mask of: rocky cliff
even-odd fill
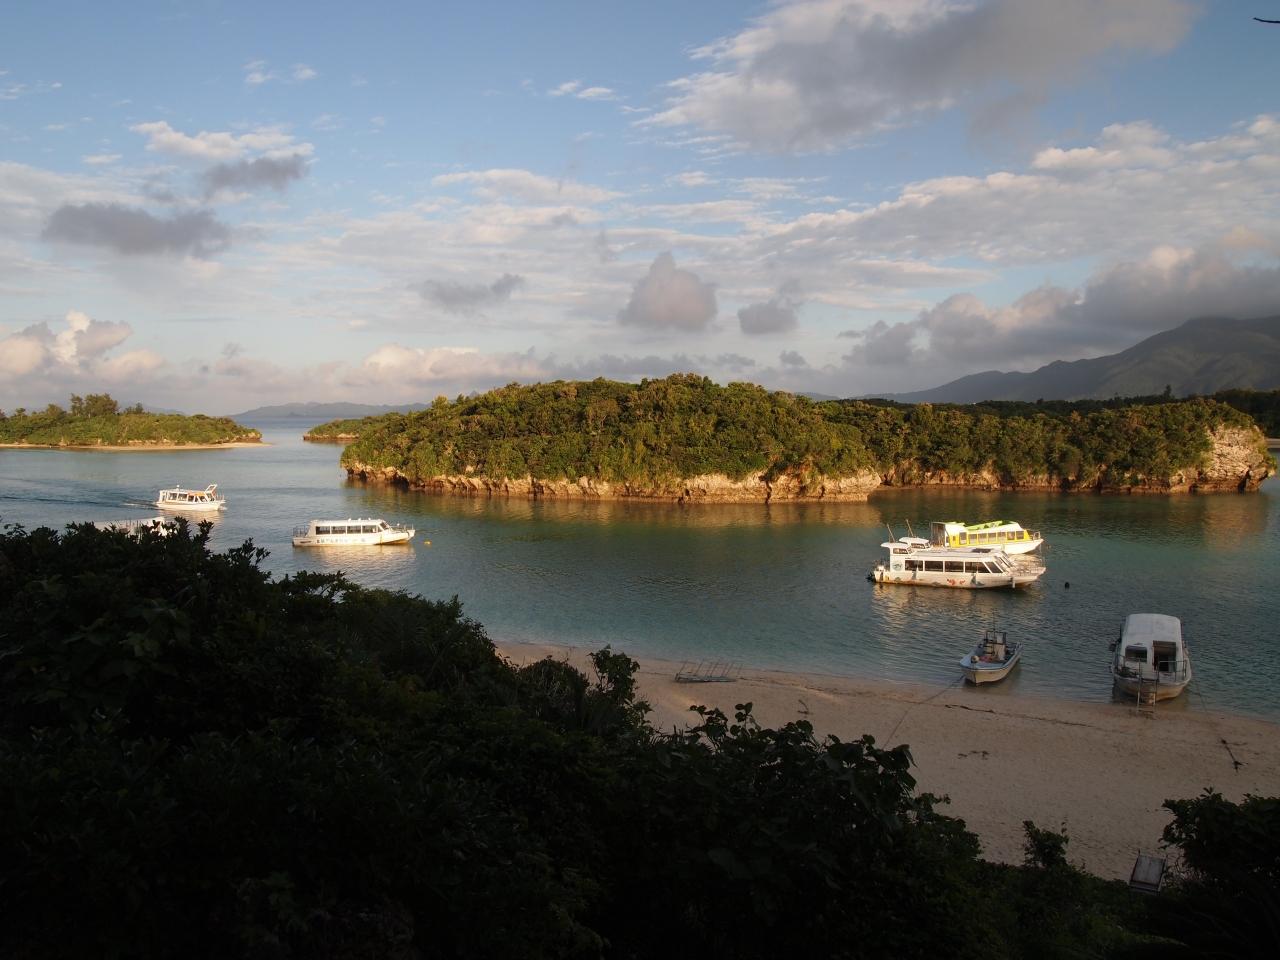
[[[436,476],[421,480],[410,480],[393,467],[374,467],[356,462],[347,465],[348,475],[372,481],[398,483],[429,492],[474,495],[490,495],[571,499],[636,499],[682,502],[726,503],[818,500],[864,501],[880,483],[880,476],[871,470],[852,477],[833,478],[810,475],[788,474],[769,480],[759,477],[738,481],[719,473],[681,479],[658,485],[640,485],[602,481],[589,478],[546,480],[529,477],[496,479],[472,474]]]
[[[988,471],[961,474],[922,471],[910,464],[898,464],[883,472],[869,470],[846,478],[790,472],[767,480],[764,476],[735,480],[722,474],[709,474],[658,484],[640,485],[602,481],[583,476],[577,479],[495,478],[469,473],[410,479],[393,467],[378,467],[354,461],[345,464],[349,475],[366,480],[405,484],[411,488],[438,493],[568,499],[638,499],[696,503],[719,503],[823,500],[864,501],[879,486],[937,486],[1090,492],[1163,494],[1226,491],[1253,491],[1276,469],[1258,429],[1221,426],[1211,432],[1212,449],[1202,466],[1158,477],[1118,479],[1105,468],[1088,477],[1067,478],[1038,476],[1011,481]]]

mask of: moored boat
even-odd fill
[[[888,559],[876,564],[868,578],[878,583],[893,583],[971,589],[996,588],[1017,588],[1033,582],[1045,573],[1045,567],[1030,558],[1013,559],[1000,547],[938,547],[919,537],[904,537],[896,541],[881,543],[882,547],[888,550]]]
[[[178,530],[178,522],[175,518],[164,516],[157,516],[147,518],[94,521],[93,526],[99,530],[110,531],[122,531],[135,536],[151,531],[162,537],[169,536]]]
[[[211,512],[225,509],[226,503],[225,497],[217,492],[217,484],[210,484],[203,490],[186,489],[180,486],[173,488],[160,490],[154,505],[160,509],[200,512]]]
[[[1005,630],[988,629],[973,651],[959,660],[964,678],[975,685],[1004,679],[1019,662],[1023,646],[1021,642],[1008,643]]]
[[[1017,522],[996,520],[973,524],[965,524],[955,521],[936,521],[931,524],[931,541],[933,545],[952,547],[999,546],[1012,555],[1032,552],[1041,546],[1045,540],[1039,532],[1026,530]]]
[[[1141,702],[1150,703],[1179,696],[1191,681],[1192,675],[1189,654],[1178,618],[1164,614],[1141,613],[1128,615],[1119,638],[1110,645],[1113,655],[1111,669],[1115,686],[1121,693],[1135,697]]]
[[[348,546],[355,545],[385,545],[411,542],[415,532],[414,528],[398,524],[390,524],[380,518],[342,520],[313,520],[308,526],[295,528],[292,543],[296,547],[336,545]]]

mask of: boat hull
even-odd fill
[[[382,531],[374,534],[353,534],[305,536],[294,536],[292,542],[294,547],[353,546],[384,546],[410,543],[415,533],[414,529]]]
[[[1014,657],[1010,662],[996,666],[976,666],[969,662],[969,657],[961,660],[962,672],[966,681],[976,685],[1004,680],[1018,663],[1018,657]]]
[[[1113,675],[1115,688],[1126,698],[1141,698],[1142,702],[1150,703],[1177,698],[1184,692],[1191,680],[1189,671],[1185,680],[1160,682],[1150,679],[1140,680],[1136,678]]]
[[[1014,589],[1026,586],[1037,581],[1044,571],[1006,574],[976,574],[940,573],[921,571],[893,572],[877,565],[872,575],[875,582],[883,584],[897,584],[962,589]]]
[[[1006,541],[1002,546],[1006,553],[1012,555],[1020,555],[1030,553],[1038,549],[1045,542],[1041,537],[1040,539],[1024,540],[1016,540]]]

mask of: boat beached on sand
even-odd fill
[[[1150,703],[1179,696],[1190,682],[1192,677],[1189,655],[1178,618],[1164,614],[1140,613],[1127,616],[1120,637],[1110,644],[1113,655],[1111,669],[1115,687],[1123,694],[1136,697],[1141,702]]]
[[[920,537],[904,537],[899,540],[880,544],[889,551],[887,560],[877,563],[868,578],[878,583],[894,583],[972,589],[1022,587],[1039,579],[1045,572],[1044,566],[1030,558],[1012,559],[1001,547],[939,547]]]
[[[954,521],[936,521],[931,524],[931,541],[933,545],[952,547],[1001,546],[1008,554],[1022,554],[1032,552],[1041,546],[1044,540],[1039,532],[1029,531],[1016,522],[997,520],[968,525]]]
[[[977,684],[999,681],[1008,675],[1017,664],[1020,658],[1023,646],[1022,642],[1008,643],[1005,631],[988,629],[973,651],[960,660],[963,675],[970,683]]]
[[[349,519],[343,520],[313,520],[308,526],[295,528],[292,542],[295,547],[337,545],[345,546],[356,545],[385,545],[411,542],[415,532],[414,528],[398,524],[390,524],[381,519]]]
[[[217,492],[217,484],[210,484],[203,490],[184,489],[180,486],[173,488],[160,490],[154,505],[162,509],[199,512],[212,512],[225,509],[226,503],[225,498]]]

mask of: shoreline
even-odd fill
[[[638,661],[637,695],[651,704],[649,722],[663,732],[688,725],[696,716],[687,710],[694,703],[719,708],[731,716],[737,703],[752,702],[757,721],[772,728],[800,718],[810,720],[819,738],[831,733],[846,741],[870,733],[881,746],[910,745],[918,791],[950,796],[939,812],[962,818],[981,841],[986,860],[1021,863],[1024,819],[1044,829],[1066,828],[1070,861],[1105,878],[1127,879],[1138,851],[1160,855],[1160,833],[1172,816],[1160,806],[1164,800],[1195,797],[1211,786],[1233,801],[1246,795],[1280,796],[1280,724],[1216,710],[1135,710],[1126,704],[1067,701],[977,689],[956,683],[940,687],[883,680],[743,668],[739,677],[731,682],[683,683],[673,679],[681,663],[648,657]],[[495,641],[498,653],[518,666],[548,657],[565,659],[592,677],[588,647]]]
[[[106,452],[168,452],[186,450],[202,450],[263,447],[272,445],[265,441],[233,441],[225,443],[179,444],[143,443],[119,445],[97,444],[52,444],[0,443],[0,449],[50,450],[79,452],[83,451]]]

